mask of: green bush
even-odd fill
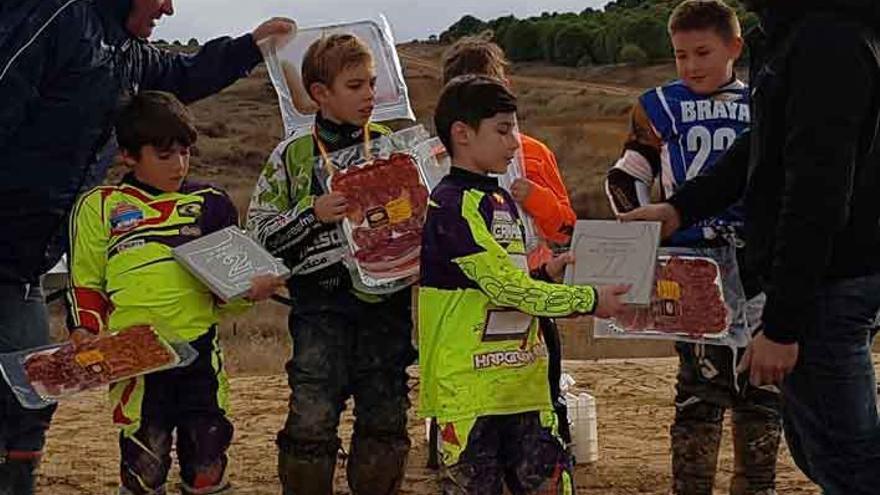
[[[632,43],[628,43],[622,47],[618,58],[620,62],[631,64],[645,64],[648,60],[648,54],[640,47]]]

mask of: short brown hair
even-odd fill
[[[482,121],[491,118],[500,113],[515,113],[517,109],[517,99],[500,80],[483,75],[471,75],[458,76],[450,81],[445,87],[440,97],[435,111],[434,120],[435,126],[438,136],[450,155],[454,158],[455,151],[452,146],[451,135],[451,129],[454,123],[462,122],[474,129],[478,129]]]
[[[505,55],[504,51],[495,43],[490,40],[491,32],[485,32],[480,35],[461,38],[446,51],[443,56],[443,80],[444,84],[459,76],[471,74],[478,75],[485,75],[499,79],[503,79],[510,64]]]
[[[302,75],[303,83],[307,93],[311,96],[311,86],[315,83],[322,83],[328,86],[332,85],[335,79],[341,72],[350,67],[372,62],[373,56],[369,47],[356,36],[349,34],[334,34],[320,38],[310,45],[305,54],[302,65]]]
[[[135,156],[139,156],[143,146],[152,145],[159,149],[169,149],[175,144],[186,147],[193,145],[197,139],[195,120],[190,110],[172,94],[159,91],[143,91],[125,101],[116,118],[116,136],[119,147]]]
[[[713,30],[726,41],[730,41],[735,38],[740,37],[742,32],[739,20],[734,9],[721,0],[683,0],[673,11],[669,19],[668,28],[670,34],[683,31],[706,30]]]

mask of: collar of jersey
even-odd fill
[[[466,186],[483,190],[496,190],[499,186],[497,178],[492,176],[479,174],[473,172],[453,165],[450,170],[449,174],[453,179]]]
[[[338,124],[323,117],[320,112],[316,116],[315,122],[318,135],[325,145],[329,148],[337,150],[358,144],[362,142],[364,129],[363,127],[345,123]]]
[[[143,191],[152,196],[157,196],[165,193],[166,192],[155,187],[144,183],[138,180],[132,172],[128,172],[122,179],[121,184],[128,185],[135,187]]]

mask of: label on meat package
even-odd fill
[[[409,219],[413,216],[413,210],[409,199],[404,197],[390,202],[385,206],[391,223],[395,224],[403,222]]]
[[[82,366],[87,367],[104,361],[104,357],[102,353],[98,350],[87,351],[76,354],[75,358],[76,362]]]

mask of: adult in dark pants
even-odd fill
[[[78,193],[102,180],[116,150],[111,130],[113,116],[119,97],[145,89],[167,90],[187,103],[212,95],[245,75],[262,59],[257,43],[272,36],[288,34],[293,26],[290,20],[274,19],[259,26],[253,33],[235,39],[221,38],[209,42],[195,55],[167,53],[146,43],[158,18],[173,13],[172,0],[27,0],[0,3],[0,200],[0,354],[49,343],[48,321],[38,278],[59,260],[67,215]],[[5,383],[0,383],[0,495],[33,493],[34,471],[40,459],[53,409],[29,410],[22,409]]]
[[[873,0],[752,0],[749,5],[761,14],[761,27],[751,38],[752,128],[739,139],[711,172],[686,184],[669,202],[642,208],[621,217],[626,220],[662,220],[666,234],[719,212],[743,195],[746,213],[747,267],[755,272],[768,299],[762,317],[762,332],[754,338],[740,368],[748,371],[754,385],[781,384],[784,404],[784,428],[789,448],[800,469],[829,495],[876,494],[880,483],[880,419],[877,412],[871,344],[880,305],[880,141],[880,4]]]

